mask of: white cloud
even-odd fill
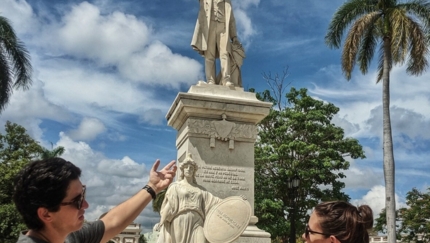
[[[375,171],[375,169],[370,167],[356,166],[354,162],[353,162],[348,170],[344,171],[344,174],[347,176],[343,180],[347,189],[364,189],[371,188],[377,185],[381,185],[383,182],[382,177],[383,179],[383,173]]]
[[[73,6],[71,11],[63,17],[63,24],[58,31],[58,44],[62,47],[64,51],[79,58],[88,58],[97,60],[104,64],[114,64],[125,61],[131,54],[142,49],[148,43],[151,34],[151,30],[146,24],[139,20],[134,16],[125,14],[120,12],[114,12],[108,15],[101,15],[100,11],[98,7],[87,2],[83,2],[78,5]]]
[[[234,14],[236,21],[236,26],[239,31],[238,36],[240,41],[244,41],[245,45],[248,47],[250,42],[250,38],[257,33],[252,24],[252,23],[251,19],[244,10],[240,9],[236,9],[235,11],[234,9]]]
[[[5,17],[9,19],[13,28],[18,34],[22,34],[26,33],[30,31],[37,31],[39,24],[37,20],[34,15],[32,7],[24,0],[2,0],[0,14]]]
[[[202,67],[198,62],[193,59],[172,53],[172,51],[165,45],[158,41],[156,41],[140,52],[133,54],[126,62],[122,62],[118,64],[119,71],[127,78],[134,81],[141,82],[153,85],[163,86],[169,88],[179,89],[181,83],[190,85],[191,84],[197,83],[198,77],[202,71]]]
[[[138,177],[144,173],[145,171],[145,166],[141,164],[134,162],[134,161],[127,156],[120,160],[102,160],[98,165],[98,170],[103,173],[109,175],[114,175],[122,177],[130,177],[134,178]]]
[[[99,135],[105,132],[106,128],[104,124],[99,120],[95,118],[84,118],[77,129],[69,131],[68,133],[69,137],[73,139],[74,140],[78,140],[89,141],[93,140]]]
[[[158,99],[150,89],[141,89],[134,83],[128,82],[114,74],[94,71],[91,66],[86,66],[72,61],[62,60],[53,60],[50,62],[45,62],[44,67],[40,68],[40,73],[39,77],[45,84],[44,88],[46,95],[51,102],[57,104],[83,116],[95,117],[101,120],[105,123],[112,123],[113,116],[107,112],[112,111],[122,113],[138,114],[144,107],[150,108],[167,110],[168,105],[163,101],[153,102]]]
[[[347,82],[343,76],[339,66],[330,66],[320,70],[318,75],[323,75],[334,80],[330,85],[324,84],[324,87],[315,84],[314,88],[310,89],[310,93],[333,103],[341,109],[334,121],[339,125],[346,129],[347,133],[359,138],[374,137],[382,138],[382,83],[376,84],[376,72],[369,73],[368,75],[354,75],[351,81]],[[416,78],[408,76],[405,71],[405,66],[393,68],[391,75],[391,118],[393,134],[395,136],[405,135],[414,139],[418,137],[425,139],[429,138],[430,132],[422,128],[430,126],[430,99],[428,99],[430,93],[426,85],[427,79],[430,78],[430,73]]]
[[[423,139],[430,139],[430,129],[424,129],[430,127],[430,119],[426,119],[424,115],[407,109],[395,106],[392,106],[390,110],[392,132],[394,136],[401,137],[399,136],[406,135],[412,139],[422,138]],[[382,106],[378,106],[378,107],[370,111],[370,117],[367,121],[370,127],[369,132],[375,136],[382,137]]]
[[[164,119],[164,115],[162,111],[158,109],[149,109],[151,110],[144,111],[140,118],[141,123],[142,122],[145,122],[152,125],[160,125],[165,118]]]
[[[116,68],[120,75],[125,79],[153,86],[162,86],[179,90],[180,84],[188,84],[196,83],[202,70],[201,64],[194,60],[172,52],[166,45],[154,39],[156,34],[147,24],[133,16],[116,11],[109,14],[102,14],[97,6],[87,2],[83,2],[78,5],[74,5],[71,11],[65,14],[61,25],[53,24],[45,29],[49,34],[51,40],[53,36],[58,40],[53,42],[45,39],[49,46],[45,46],[53,55],[60,56],[66,53],[74,58],[93,61],[94,68]],[[54,46],[56,51],[52,52]]]
[[[351,200],[351,203],[355,205],[369,205],[372,209],[374,215],[374,219],[378,217],[382,209],[385,208],[385,187],[383,186],[374,186],[361,199],[357,199]],[[405,203],[400,201],[398,196],[396,193],[395,197],[396,203],[396,207],[397,209],[403,207],[405,207]]]
[[[252,5],[257,7],[259,5],[260,1],[261,0],[242,0],[240,1],[235,1],[231,4],[235,7],[238,7],[243,9],[247,9],[252,6]]]
[[[74,119],[71,113],[63,107],[55,104],[47,100],[45,95],[43,82],[36,80],[30,88],[26,91],[20,90],[14,90],[6,109],[1,113],[0,122],[3,124],[9,121],[16,123],[26,128],[28,134],[36,140],[41,142],[41,145],[47,147],[51,146],[49,142],[43,140],[44,131],[40,127],[40,125],[45,118],[54,121],[66,123]]]
[[[11,120],[23,120],[29,118],[51,119],[52,120],[64,122],[72,118],[71,114],[61,106],[58,105],[47,100],[46,95],[44,91],[44,84],[36,79],[31,87],[27,90],[14,90],[9,103],[6,110],[1,114]]]
[[[358,124],[351,123],[348,118],[349,118],[348,115],[350,114],[342,116],[341,118],[339,114],[337,114],[333,117],[332,121],[335,125],[344,129],[345,137],[353,137],[353,133],[354,134],[360,131],[360,125]]]

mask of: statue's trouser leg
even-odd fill
[[[216,32],[217,26],[217,22],[212,20],[209,27],[207,45],[207,49],[205,52],[205,68],[206,80],[208,83],[212,83],[214,84],[216,79],[215,72],[216,74],[215,60],[216,56],[217,36],[218,36]]]
[[[230,80],[231,69],[230,65],[229,48],[228,48],[230,44],[229,37],[226,32],[226,28],[225,23],[218,23],[219,29],[220,30],[219,35],[219,41],[217,42],[218,46],[220,62],[221,70],[222,77],[221,82],[222,85],[226,85]]]

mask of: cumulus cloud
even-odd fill
[[[47,100],[46,95],[44,89],[44,84],[36,79],[33,84],[29,90],[14,90],[13,94],[10,99],[10,103],[8,105],[6,110],[1,114],[11,120],[23,120],[29,118],[49,119],[61,122],[64,122],[72,118],[71,113],[66,110],[61,106]]]
[[[159,109],[151,109],[146,111],[141,115],[140,120],[142,122],[144,122],[153,125],[159,125],[163,123],[161,122],[165,119],[164,116],[163,112]]]
[[[240,1],[236,1],[232,4],[236,7],[242,8],[243,9],[247,9],[252,6],[258,7],[257,6],[259,5],[260,1],[261,0],[242,0]]]
[[[102,16],[98,7],[87,2],[83,2],[78,5],[73,6],[71,11],[63,17],[63,25],[58,30],[59,44],[64,50],[70,54],[80,58],[87,58],[96,59],[103,64],[114,64],[125,61],[131,54],[141,49],[148,44],[151,32],[150,28],[144,23],[132,15],[128,15],[117,11],[110,14]]]
[[[252,36],[256,34],[256,31],[253,26],[252,23],[251,19],[244,10],[240,9],[236,9],[234,13],[234,14],[236,21],[237,29],[240,30],[238,34],[238,35],[242,41],[243,39],[247,46],[249,45],[250,39]]]
[[[62,5],[61,12],[49,13],[41,4],[36,13],[26,1],[7,0],[4,6],[11,18],[22,21],[15,28],[20,30],[29,49],[32,54],[32,61],[35,72],[35,80],[40,80],[43,84],[39,90],[44,93],[47,102],[64,107],[81,116],[93,116],[105,121],[105,119],[111,120],[106,113],[110,111],[135,114],[140,110],[161,109],[165,112],[168,107],[163,100],[157,101],[156,89],[160,87],[177,90],[184,84],[189,85],[197,81],[202,72],[202,65],[197,61],[173,52],[170,48],[156,39],[156,33],[147,23],[135,16],[118,11],[108,12],[101,12],[100,7],[87,2],[76,3],[71,5]],[[32,109],[33,113],[48,110],[47,109]],[[146,102],[148,98],[155,102]]]
[[[344,132],[346,137],[350,137],[354,134],[360,131],[360,126],[359,124],[355,124],[349,121],[348,119],[348,115],[345,115],[342,117],[341,118],[339,114],[337,114],[333,117],[332,121],[335,125],[340,127],[344,129]]]
[[[347,176],[341,181],[344,181],[347,189],[364,189],[371,188],[377,185],[381,185],[383,183],[382,178],[383,178],[383,174],[381,172],[375,171],[375,169],[371,167],[357,166],[353,163],[349,169],[343,172]]]
[[[103,173],[109,175],[114,175],[122,177],[138,177],[144,173],[145,171],[145,166],[141,164],[134,162],[134,161],[127,156],[120,160],[102,160],[98,165],[98,170]]]
[[[78,140],[89,141],[93,140],[99,135],[105,132],[106,128],[104,124],[99,120],[95,118],[84,118],[77,129],[69,131],[68,136],[74,140]]]
[[[154,41],[151,45],[148,46],[140,52],[133,54],[126,62],[122,62],[118,64],[119,71],[127,78],[134,81],[178,89],[181,83],[190,84],[196,83],[200,74],[202,71],[202,67],[198,62],[193,59],[172,53],[172,51],[164,44],[158,41]]]
[[[195,83],[202,70],[201,64],[194,60],[172,52],[169,47],[152,37],[157,35],[146,23],[132,15],[125,14],[118,11],[108,14],[102,14],[97,6],[87,2],[83,2],[72,7],[71,11],[66,13],[62,20],[62,25],[52,25],[49,31],[56,34],[58,41],[50,44],[49,48],[52,49],[52,45],[56,46],[57,54],[67,53],[75,58],[91,60],[100,67],[115,67],[124,78],[135,82],[157,86],[161,85],[168,88],[179,89],[180,84],[188,84]]]
[[[416,138],[426,139],[430,139],[430,133],[429,129],[424,129],[430,127],[430,119],[426,119],[424,115],[401,107],[393,106],[390,110],[392,131],[394,136],[398,136],[405,135],[412,139],[418,139]],[[378,107],[370,111],[370,117],[367,121],[370,127],[370,133],[376,136],[382,136],[382,106],[378,106]]]
[[[28,134],[38,141],[40,141],[42,146],[49,147],[49,143],[43,140],[44,131],[40,127],[40,125],[44,119],[47,119],[58,122],[66,123],[74,120],[73,114],[62,106],[49,101],[46,97],[44,90],[44,84],[36,79],[29,90],[14,90],[6,109],[2,113],[0,117],[0,122],[3,124],[9,121],[16,123],[26,128]]]
[[[3,0],[2,2],[1,15],[7,18],[11,21],[11,25],[18,34],[25,34],[29,32],[37,31],[39,28],[39,22],[34,14],[32,7],[24,0],[17,0],[19,1],[11,0]]]
[[[355,205],[364,205],[362,204],[368,205],[372,208],[374,216],[374,218],[377,218],[382,210],[385,206],[385,187],[383,186],[374,186],[361,199],[355,199],[351,200],[351,203]],[[395,197],[396,203],[396,208],[406,207],[405,203],[399,200],[399,197],[396,193]]]
[[[347,82],[341,74],[341,70],[339,66],[330,66],[321,69],[318,74],[335,80],[329,84],[316,84],[308,91],[312,94],[333,103],[341,109],[334,121],[338,124],[345,128],[348,133],[356,131],[353,135],[359,138],[375,137],[382,138],[382,83],[376,84],[376,72],[369,73],[368,75],[354,75],[351,81]],[[394,136],[399,136],[404,135],[412,139],[419,138],[428,139],[430,131],[421,128],[430,126],[430,110],[426,108],[430,106],[428,89],[425,84],[430,75],[426,74],[413,80],[407,76],[404,65],[400,67],[394,67],[391,74],[391,117],[392,127]]]

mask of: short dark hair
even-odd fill
[[[319,218],[319,223],[324,234],[335,236],[341,243],[369,243],[369,235],[367,230],[372,228],[373,224],[373,216],[372,209],[367,205],[362,205],[357,207],[347,202],[341,201],[334,201],[330,202],[325,202],[321,203],[315,207],[314,211]]]
[[[50,212],[55,212],[59,210],[61,201],[66,197],[67,190],[71,181],[79,178],[81,174],[81,170],[72,163],[61,158],[48,158],[50,159],[39,160],[31,162],[20,171],[15,178],[14,193],[13,200],[19,212],[22,216],[26,225],[30,229],[39,230],[44,227],[43,223],[39,218],[37,214],[38,208],[43,207],[47,208]]]

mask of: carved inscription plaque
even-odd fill
[[[204,233],[207,240],[211,243],[226,243],[231,242],[238,238],[244,231],[248,225],[251,215],[251,207],[248,201],[238,196],[233,196],[225,199],[218,204],[213,207],[209,212],[206,217],[204,225]]]
[[[249,191],[250,189],[246,182],[246,172],[244,168],[236,167],[214,166],[209,166],[205,165],[200,167],[196,174],[196,179],[205,183],[224,184],[229,186],[231,190],[236,191]]]

